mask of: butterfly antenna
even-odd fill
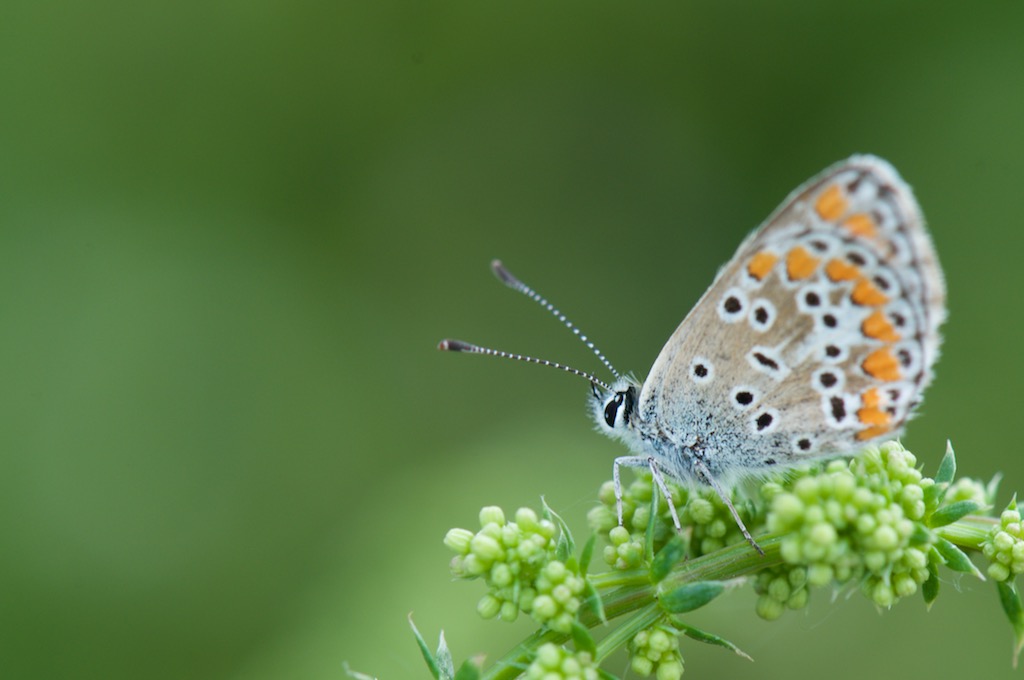
[[[438,350],[487,355],[546,366],[564,371],[587,379],[593,386],[602,388],[607,392],[612,392],[611,387],[606,383],[586,372],[559,363],[524,355],[510,353],[503,351],[483,347],[455,339],[446,339],[439,342]]]
[[[591,350],[611,373],[617,378],[622,377],[605,356],[586,335],[552,304],[534,290],[525,284],[509,272],[504,266],[500,260],[494,259],[491,264],[492,270],[499,280],[507,286],[525,295],[540,305],[555,316],[561,323],[569,329]]]

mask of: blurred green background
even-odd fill
[[[1024,4],[1018,2],[702,3],[540,2],[300,2],[6,3],[0,9],[0,431],[0,674],[10,678],[343,678],[342,662],[383,679],[427,677],[405,621],[409,611],[431,643],[443,627],[457,659],[485,651],[497,657],[529,630],[529,624],[480,623],[474,612],[480,584],[450,582],[442,536],[451,526],[474,526],[480,505],[538,506],[541,494],[579,530],[620,446],[593,433],[584,409],[586,384],[552,371],[436,352],[435,343],[447,335],[599,369],[594,359],[548,316],[494,281],[487,264],[495,256],[571,314],[620,368],[644,375],[662,344],[740,241],[802,180],[856,151],[889,158],[917,191],[947,275],[951,311],[937,380],[904,441],[933,472],[950,437],[966,475],[1006,474],[1000,503],[1024,485],[1016,428],[1021,423],[1024,151]],[[691,642],[684,647],[689,677],[1011,677],[1011,636],[991,586],[946,575],[944,593],[929,614],[916,596],[881,615],[865,599],[817,592],[809,609],[770,624],[755,618],[750,591],[735,592],[694,617],[694,623],[726,636],[756,658],[756,664]]]

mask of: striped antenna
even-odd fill
[[[621,378],[620,374],[603,354],[586,335],[552,304],[534,290],[525,284],[509,272],[504,266],[500,260],[494,259],[491,264],[492,271],[502,283],[532,299],[551,313],[565,326],[569,329],[591,350],[611,373],[617,378]]]
[[[524,355],[509,353],[504,351],[492,349],[453,339],[444,339],[438,345],[438,349],[444,351],[459,352],[492,356],[541,365],[561,370],[584,378],[591,382],[592,386],[600,387],[609,393],[613,391],[609,385],[589,373],[555,362]]]

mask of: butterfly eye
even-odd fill
[[[606,405],[604,413],[604,419],[609,428],[614,428],[618,411],[623,404],[624,394],[623,392],[619,392],[611,399],[610,399]]]

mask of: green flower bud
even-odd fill
[[[875,572],[881,572],[887,564],[887,557],[885,553],[877,550],[873,550],[863,554],[863,561],[868,570]]]
[[[832,580],[834,573],[833,568],[828,565],[819,563],[810,565],[807,570],[807,583],[813,586],[822,586],[827,584]]]
[[[871,593],[871,598],[878,606],[887,608],[892,606],[895,601],[895,596],[892,587],[885,583],[880,582],[876,584]]]
[[[496,617],[502,609],[502,602],[492,595],[488,594],[483,597],[478,601],[477,608],[477,612],[481,618],[488,620]]]
[[[769,584],[767,591],[772,598],[781,602],[786,602],[790,597],[792,593],[791,587],[788,581],[785,577],[775,577]]]
[[[654,630],[651,634],[648,641],[648,648],[656,654],[657,659],[661,654],[674,648],[676,643],[675,639],[670,636],[663,630]]]
[[[642,677],[647,677],[651,675],[653,671],[654,665],[652,661],[643,656],[633,656],[630,662],[631,670]]]
[[[515,521],[519,528],[525,532],[532,533],[538,532],[540,528],[539,520],[536,512],[529,508],[525,507],[521,507],[516,512],[515,517]]]
[[[499,588],[510,586],[514,580],[514,576],[510,567],[504,563],[498,563],[491,569],[490,576],[492,583]]]
[[[488,562],[498,560],[504,556],[504,551],[500,543],[489,536],[478,534],[471,539],[470,548],[473,554],[483,561]]]
[[[912,569],[926,568],[928,559],[926,554],[922,551],[916,548],[908,548],[904,554],[904,562]]]
[[[803,561],[802,545],[799,536],[795,535],[790,535],[783,538],[780,548],[780,555],[785,562],[791,564],[797,564]]]
[[[598,499],[604,506],[614,506],[616,503],[616,497],[614,483],[611,481],[607,481],[602,484],[598,493]]]
[[[560,583],[565,580],[566,576],[568,575],[568,571],[564,563],[554,560],[546,565],[542,572],[547,579],[553,583]]]
[[[818,545],[824,547],[830,547],[836,540],[837,536],[835,528],[830,524],[822,522],[817,524],[812,527],[808,535],[809,540]]]
[[[809,598],[809,592],[807,588],[802,588],[795,592],[794,592],[786,602],[786,605],[789,609],[796,610],[802,609],[807,606]]]
[[[476,554],[471,553],[466,555],[462,562],[462,566],[465,573],[472,577],[476,577],[481,575],[487,571],[487,564],[482,561]]]
[[[686,511],[694,523],[699,524],[707,524],[711,522],[715,515],[715,510],[713,504],[709,501],[700,497],[693,497],[687,502]]]
[[[505,525],[505,518],[503,510],[497,506],[487,506],[482,508],[479,515],[479,521],[482,528],[492,523],[498,525],[499,527]]]
[[[907,597],[913,595],[917,590],[918,585],[911,575],[905,573],[903,574],[898,574],[893,577],[893,587],[896,594],[900,597]]]
[[[617,526],[617,518],[614,511],[609,507],[604,505],[600,505],[592,508],[587,515],[587,522],[592,531],[599,533],[607,533]]]
[[[561,663],[563,655],[563,650],[553,643],[544,643],[537,651],[535,661],[539,663],[543,668],[553,670],[558,668]]]
[[[900,537],[892,526],[881,526],[873,533],[873,542],[880,550],[893,550],[899,543]]]
[[[638,531],[645,531],[649,522],[650,514],[650,505],[640,505],[634,511],[630,523],[632,527]]]
[[[558,608],[557,604],[551,596],[545,594],[541,594],[534,598],[530,610],[535,617],[543,620],[552,619],[558,612]]]
[[[567,634],[572,631],[574,620],[574,616],[566,612],[555,617],[555,618],[548,622],[548,626],[554,631]]]
[[[518,617],[519,609],[516,603],[506,601],[501,605],[500,616],[501,619],[507,622],[514,622]]]
[[[763,595],[758,598],[756,605],[756,613],[763,619],[770,621],[780,618],[784,611],[784,606],[782,603],[768,595]]]
[[[464,555],[468,553],[470,549],[470,542],[474,534],[466,529],[454,528],[448,531],[444,539],[444,544],[454,552]]]
[[[561,606],[564,606],[574,599],[572,590],[567,584],[559,584],[552,589],[551,594],[552,599]]]
[[[997,582],[1002,582],[1008,580],[1011,574],[1010,570],[1006,565],[996,562],[988,565],[987,572],[988,577]]]
[[[624,527],[620,526],[616,526],[609,534],[609,539],[612,544],[618,546],[626,543],[631,540],[631,536],[628,530]]]
[[[657,680],[679,680],[683,674],[683,665],[681,660],[672,660],[663,662],[659,665],[656,676]]]

